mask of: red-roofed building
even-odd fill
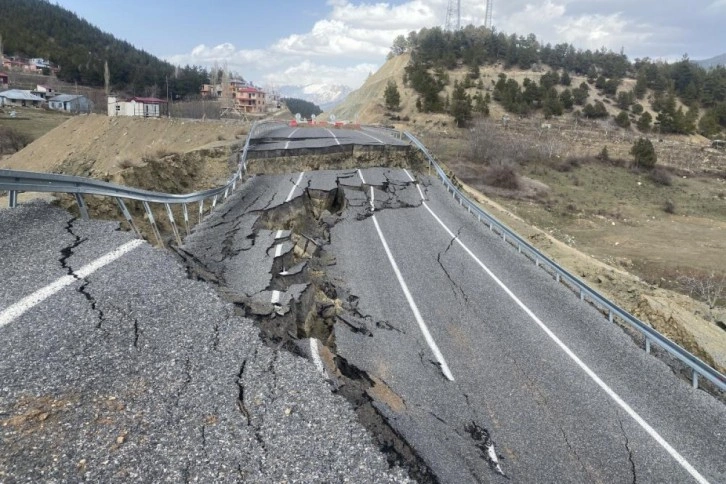
[[[160,117],[168,113],[167,101],[152,97],[133,97],[125,100],[121,100],[116,97],[110,96],[108,99],[108,116],[116,116]]]
[[[267,93],[262,89],[242,80],[233,79],[226,85],[219,84],[215,85],[206,84],[202,86],[201,93],[202,97],[220,98],[224,100],[233,99],[234,108],[247,113],[264,113],[267,109]]]

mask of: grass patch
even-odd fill
[[[32,140],[38,139],[70,118],[70,115],[54,111],[32,108],[15,108],[7,106],[3,107],[4,113],[0,113],[0,127],[7,127],[27,136]],[[16,118],[10,118],[9,113],[14,109],[16,112]]]

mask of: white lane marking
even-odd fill
[[[314,364],[319,372],[323,375],[327,377],[327,374],[324,368],[323,363],[319,354],[318,340],[314,338],[310,338],[310,349]]]
[[[454,378],[441,352],[432,337],[427,326],[424,321],[396,262],[384,236],[375,215],[372,215],[372,219],[387,256],[414,316],[425,339],[432,351],[441,366],[441,370],[447,379],[454,382]]]
[[[415,183],[415,187],[416,186],[421,197],[422,201],[425,201],[426,199],[420,187],[420,183]],[[403,170],[410,180],[410,181],[415,182],[415,180],[410,173],[409,173],[407,169],[403,169]]]
[[[300,128],[296,128],[291,132],[289,136],[286,137],[290,140],[293,136]],[[284,149],[288,149],[289,145],[290,145],[291,141],[287,141],[285,145]]]
[[[708,484],[707,480],[681,455],[651,426],[599,377],[532,312],[473,252],[452,232],[424,201],[422,204],[435,219],[444,229],[467,253],[506,293],[583,371],[614,401],[627,413],[698,482],[704,484]]]
[[[371,195],[370,203],[371,207],[371,211],[373,212],[375,211],[375,207],[374,190],[373,186],[370,187]]]
[[[358,170],[358,174],[361,180],[362,184],[366,184],[366,183],[361,170],[359,168]]]
[[[326,129],[333,137],[338,145],[340,145],[341,144],[337,137],[330,129]]]
[[[301,172],[298,178],[298,179],[293,186],[285,201],[286,203],[290,201],[292,198],[296,188],[298,187],[304,175],[304,172]]]
[[[274,258],[278,258],[279,257],[282,255],[283,245],[284,244],[277,244],[275,249],[275,253]]]
[[[273,290],[272,292],[271,299],[271,303],[274,304],[278,304],[281,298],[281,292],[276,290]]]
[[[386,144],[386,143],[375,137],[363,131],[360,131],[360,133],[373,139],[378,142],[382,144]]]
[[[7,325],[41,302],[55,294],[65,287],[72,284],[76,280],[84,278],[101,268],[120,258],[129,252],[143,244],[144,240],[133,240],[123,245],[111,252],[82,267],[72,275],[64,276],[47,286],[39,290],[24,298],[0,312],[0,327]]]
[[[281,239],[283,235],[283,230],[279,230],[276,232],[275,239],[276,240]]]

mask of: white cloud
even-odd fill
[[[198,45],[189,53],[172,56],[169,60],[176,63],[210,65],[215,62],[228,64],[231,69],[240,72],[247,78],[282,84],[302,79],[318,82],[322,79],[336,79],[335,84],[344,83],[356,88],[364,81],[369,72],[382,63],[395,37],[423,27],[432,27],[443,23],[448,0],[410,0],[397,5],[387,2],[328,0],[329,12],[307,32],[293,34],[279,39],[264,49],[252,50],[239,49],[227,41],[215,46]],[[678,49],[677,39],[683,34],[671,24],[656,26],[637,19],[651,8],[657,8],[659,3],[654,0],[643,0],[637,3],[621,0],[511,0],[507,3],[495,1],[494,24],[498,31],[523,35],[534,33],[545,42],[568,42],[579,48],[597,49],[603,46],[617,51],[624,46],[626,53],[657,56],[664,53],[648,51],[654,46]],[[479,0],[462,0],[462,19],[465,24],[481,25],[484,20],[486,2]],[[726,0],[713,0],[709,8],[726,8]]]

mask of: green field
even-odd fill
[[[37,139],[61,124],[72,116],[68,114],[37,108],[24,108],[20,107],[4,106],[0,112],[0,126],[8,127],[13,129],[28,136],[33,140]],[[10,118],[10,112],[15,110],[16,114],[15,118]]]

